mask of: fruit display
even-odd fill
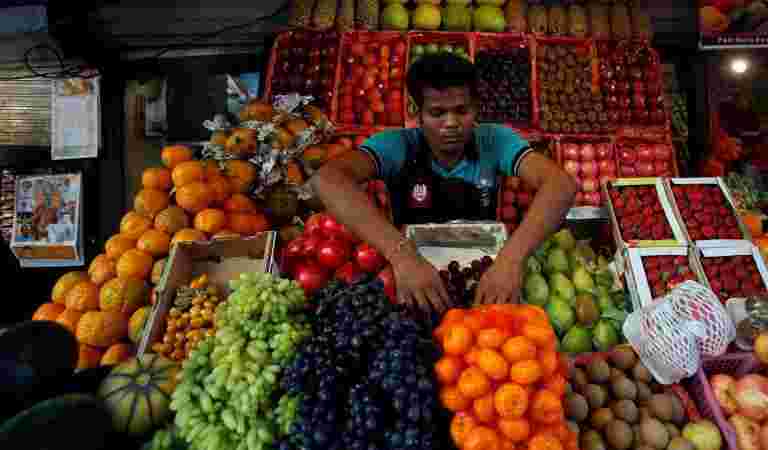
[[[326,111],[330,110],[339,59],[340,36],[337,32],[321,33],[306,31],[295,31],[280,35],[275,45],[271,81],[268,92],[270,101],[276,96],[296,92],[302,95],[312,95],[316,100],[315,104],[320,108]]]
[[[578,437],[565,423],[563,397],[565,393],[567,371],[565,362],[556,351],[557,339],[544,311],[537,306],[504,304],[449,310],[433,334],[443,355],[434,365],[434,373],[440,385],[440,403],[453,414],[448,431],[456,447],[460,449],[526,447],[532,449],[576,449]]]
[[[490,268],[493,263],[493,257],[486,256],[481,259],[474,260],[468,265],[462,268],[458,261],[451,261],[445,269],[439,271],[439,273],[445,285],[452,304],[457,305],[469,306],[473,304],[478,283],[486,271]]]
[[[599,207],[604,205],[604,199],[602,195],[601,186],[616,179],[617,169],[613,146],[610,142],[562,142],[560,146],[559,160],[564,170],[577,180],[580,190],[576,195],[575,206],[586,206]]]
[[[768,416],[768,380],[765,376],[755,373],[751,373],[740,375],[723,370],[708,372],[705,379],[707,383],[705,387],[713,398],[716,404],[711,405],[714,414],[717,409],[718,416],[722,417],[720,425],[729,448],[736,448],[740,450],[759,450],[766,447],[768,431],[766,420]]]
[[[539,89],[540,127],[543,131],[568,134],[606,134],[616,122],[611,121],[603,103],[603,95],[594,83],[592,68],[591,47],[583,45],[566,45],[542,40],[538,42],[536,60]]]
[[[218,287],[209,283],[208,276],[204,274],[189,283],[189,286],[185,286],[178,289],[172,306],[164,319],[164,332],[159,341],[152,344],[151,348],[153,352],[175,361],[184,361],[189,355],[205,338],[214,336],[216,331],[214,321],[216,309],[223,300]]]
[[[108,410],[115,430],[132,435],[143,435],[166,423],[170,418],[170,397],[176,386],[176,376],[180,369],[176,363],[161,356],[148,354],[128,360],[114,367],[100,385],[98,395]],[[141,408],[136,408],[137,404],[145,405]]]
[[[619,125],[660,126],[666,124],[667,120],[662,89],[662,81],[658,56],[653,49],[644,44],[624,42],[615,45],[604,41],[598,44],[598,54],[600,58],[599,74],[602,92],[610,122]]]
[[[652,177],[657,176],[670,177],[675,175],[676,171],[675,155],[673,146],[668,143],[652,143],[637,141],[620,141],[616,146],[617,158],[619,167],[618,174],[622,177]]]
[[[688,256],[658,255],[656,256],[647,256],[642,258],[643,267],[648,284],[651,290],[652,299],[658,299],[669,293],[673,288],[682,283],[690,280],[699,281],[696,271],[691,267]]]
[[[338,90],[337,121],[345,125],[382,126],[400,126],[404,123],[403,98],[407,44],[403,36],[398,33],[372,33],[356,32],[351,34],[345,34],[342,44],[342,67]]]
[[[622,339],[621,327],[626,316],[625,308],[626,300],[623,290],[615,290],[613,275],[608,267],[609,261],[602,255],[598,256],[588,243],[576,241],[569,229],[562,229],[545,242],[527,261],[523,285],[523,301],[544,308],[559,340],[560,351],[575,354],[596,351],[606,351],[619,343]]]
[[[752,254],[737,254],[729,256],[708,256],[705,249],[700,259],[710,288],[723,303],[730,298],[764,294],[768,291],[768,287],[757,265],[755,258],[760,256]]]
[[[218,307],[216,314],[217,333],[199,344],[192,352],[180,372],[179,383],[173,393],[170,407],[175,414],[176,431],[189,443],[194,443],[194,448],[267,448],[287,436],[298,410],[298,397],[281,391],[280,381],[283,370],[294,360],[301,344],[312,332],[305,313],[307,302],[301,288],[294,282],[277,279],[268,274],[244,273],[230,283],[232,293],[227,300]]]
[[[614,221],[618,227],[622,242],[654,240],[676,240],[670,221],[662,205],[659,192],[655,185],[636,185],[618,186],[612,183],[608,188]]]
[[[671,186],[675,205],[681,216],[689,237],[692,241],[722,239],[742,239],[743,237],[738,218],[733,208],[723,192],[721,185],[716,183],[710,184],[677,184],[673,182]]]
[[[524,41],[514,41],[495,39],[491,36],[478,38],[478,49],[476,53],[476,64],[479,80],[478,88],[480,97],[479,122],[513,123],[527,126],[531,125],[533,114],[533,104],[531,96],[531,57],[529,48]]]
[[[524,183],[522,179],[518,177],[506,177],[502,188],[499,194],[499,210],[497,215],[498,219],[506,225],[508,232],[512,232],[522,220],[524,214],[531,204],[536,193],[531,187]]]
[[[314,296],[313,303],[317,306],[312,336],[286,371],[282,383],[287,392],[302,399],[297,409],[296,419],[287,438],[280,442],[279,449],[313,449],[344,448],[357,449],[444,448],[442,444],[447,437],[447,423],[442,425],[435,384],[430,375],[430,368],[436,358],[428,333],[419,323],[406,315],[402,307],[391,304],[381,286],[376,283],[347,286],[334,282]]]
[[[694,422],[689,419],[687,409],[689,399],[681,400],[677,390],[658,384],[630,346],[622,344],[607,355],[593,355],[586,361],[578,361],[571,372],[569,382],[571,388],[564,401],[566,417],[578,426],[580,447],[585,450],[602,448],[625,449],[692,450],[701,448],[692,436],[692,426],[702,426],[700,422]]]

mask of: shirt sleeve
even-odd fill
[[[360,149],[372,157],[376,165],[378,178],[386,180],[392,178],[398,174],[404,165],[406,154],[406,141],[400,130],[391,130],[372,135],[361,144]]]
[[[509,128],[502,126],[496,126],[494,129],[494,145],[498,160],[501,173],[507,176],[519,176],[519,170],[520,164],[526,155],[533,151],[529,143]]]

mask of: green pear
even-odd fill
[[[553,293],[562,299],[570,302],[575,296],[576,292],[571,280],[561,273],[554,273],[550,278],[550,285]]]
[[[569,229],[564,228],[554,234],[552,238],[554,239],[556,245],[566,251],[573,249],[577,243],[575,238]]]

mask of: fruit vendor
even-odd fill
[[[449,307],[448,296],[437,270],[418,253],[413,243],[405,239],[397,228],[403,224],[436,223],[460,219],[471,220],[495,220],[496,207],[495,203],[498,175],[518,176],[538,191],[523,221],[508,240],[493,265],[481,279],[477,289],[475,301],[481,304],[514,302],[518,300],[525,260],[549,235],[557,230],[564,215],[571,206],[577,189],[575,181],[548,158],[532,150],[528,143],[510,129],[500,125],[477,124],[478,99],[477,74],[473,64],[464,59],[446,53],[426,56],[412,65],[407,76],[407,87],[419,108],[420,128],[392,130],[373,135],[362,144],[359,151],[351,152],[326,164],[312,180],[313,189],[332,214],[359,236],[379,249],[392,264],[399,302],[440,310]],[[362,182],[375,178],[384,179],[391,194],[395,225],[391,223],[371,205],[358,187]]]

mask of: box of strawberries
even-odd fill
[[[605,184],[602,188],[608,202],[609,214],[615,239],[618,247],[621,251],[634,247],[665,247],[688,246],[688,240],[685,233],[674,212],[673,207],[667,195],[664,183],[661,178],[623,178]]]
[[[688,247],[663,247],[659,248],[632,248],[628,250],[625,258],[626,270],[626,277],[634,309],[642,308],[650,304],[656,299],[663,297],[679,284],[692,279],[706,285],[706,280],[703,269],[695,251]]]
[[[706,280],[710,288],[724,304],[729,298],[743,298],[751,295],[766,294],[768,290],[768,270],[758,248],[748,241],[741,241],[730,247],[704,247],[697,245],[696,249],[703,268]]]
[[[750,232],[741,220],[736,211],[731,193],[722,178],[674,178],[665,180],[665,185],[677,216],[687,234],[687,238],[698,246],[711,247],[720,247],[733,245],[734,241],[751,240]]]

